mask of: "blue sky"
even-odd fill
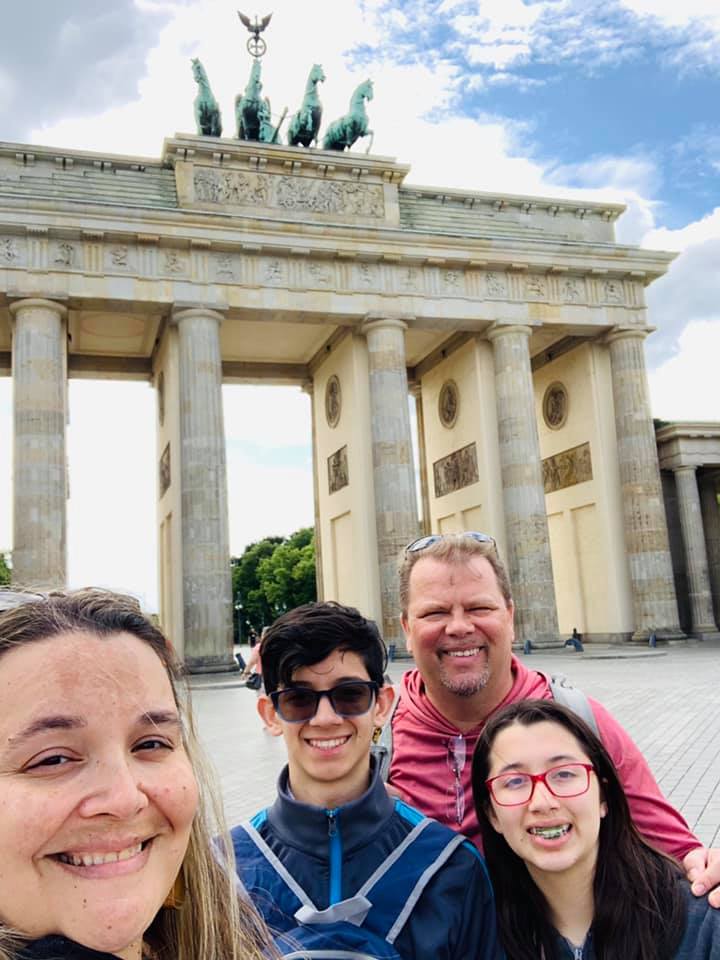
[[[718,0],[350,0],[274,0],[264,8],[244,8],[251,15],[273,11],[264,66],[265,90],[276,109],[297,107],[311,63],[321,62],[327,77],[321,93],[327,122],[345,111],[352,88],[370,75],[376,95],[369,107],[375,151],[411,164],[410,183],[623,202],[629,208],[618,224],[619,240],[679,253],[668,275],[649,288],[650,320],[658,328],[647,344],[653,413],[665,419],[720,419],[716,369],[720,346],[720,12]],[[62,3],[28,0],[4,10],[0,52],[0,139],[158,157],[164,136],[193,131],[191,57],[200,55],[223,111],[226,133],[231,133],[233,98],[245,85],[250,67],[235,0],[66,0]],[[156,591],[154,517],[155,465],[153,392],[144,384],[74,382],[70,390],[70,575],[73,583],[100,582],[133,590],[153,603]],[[226,387],[225,391],[232,551],[263,534],[286,533],[312,520],[309,402],[299,390]],[[10,383],[0,377],[0,549],[10,547]],[[99,457],[95,439],[103,426],[113,440]],[[101,505],[104,495],[117,503],[111,518]]]

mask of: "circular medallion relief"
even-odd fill
[[[325,405],[326,419],[329,427],[333,428],[337,426],[341,415],[342,401],[340,382],[336,375],[332,375],[327,381],[325,393]]]
[[[440,391],[438,403],[438,412],[441,423],[447,428],[453,427],[457,420],[459,409],[459,391],[457,385],[454,380],[446,380],[442,386]]]
[[[560,429],[565,423],[567,419],[568,409],[568,395],[565,386],[559,382],[554,382],[548,386],[545,392],[543,400],[543,415],[546,425],[552,429]]]

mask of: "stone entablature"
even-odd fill
[[[663,470],[670,470],[686,467],[701,467],[720,468],[720,423],[692,421],[690,422],[674,422],[656,429],[656,437],[660,467]]]
[[[13,289],[13,272],[40,271],[47,273],[132,277],[144,280],[182,280],[205,284],[382,294],[430,298],[597,307],[623,307],[632,311],[644,311],[643,282],[626,269],[624,275],[602,271],[589,275],[575,275],[558,266],[545,273],[530,269],[523,263],[490,269],[468,268],[459,263],[436,258],[370,261],[342,252],[335,256],[314,256],[311,247],[294,247],[274,253],[248,250],[249,243],[237,243],[234,250],[199,239],[172,243],[156,234],[142,234],[115,240],[102,231],[58,231],[40,227],[27,227],[23,234],[0,234],[0,267],[6,271],[7,289]],[[628,319],[641,324],[645,322],[644,313],[634,313]]]

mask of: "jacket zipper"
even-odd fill
[[[329,905],[331,906],[341,901],[342,897],[342,846],[337,809],[326,810],[326,815],[328,822],[329,854]]]

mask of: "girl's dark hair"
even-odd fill
[[[593,944],[597,960],[671,960],[682,938],[686,922],[686,904],[678,882],[682,874],[676,862],[647,844],[633,823],[625,794],[612,760],[599,739],[581,718],[555,701],[527,699],[508,706],[491,717],[478,740],[473,759],[472,780],[474,800],[483,840],[485,856],[495,891],[500,935],[509,960],[523,960],[544,955],[545,960],[558,960],[557,935],[551,923],[549,905],[522,861],[490,823],[491,799],[485,783],[490,774],[490,756],[495,739],[502,730],[516,723],[527,726],[543,722],[557,723],[573,735],[595,769],[608,813],[601,821],[597,862],[593,885],[594,901]]]
[[[269,694],[281,686],[286,687],[292,684],[293,675],[298,669],[319,663],[336,650],[356,653],[364,662],[370,679],[382,687],[387,663],[387,651],[376,624],[362,616],[357,609],[332,602],[319,602],[302,605],[280,616],[262,637],[260,652],[264,687]]]

